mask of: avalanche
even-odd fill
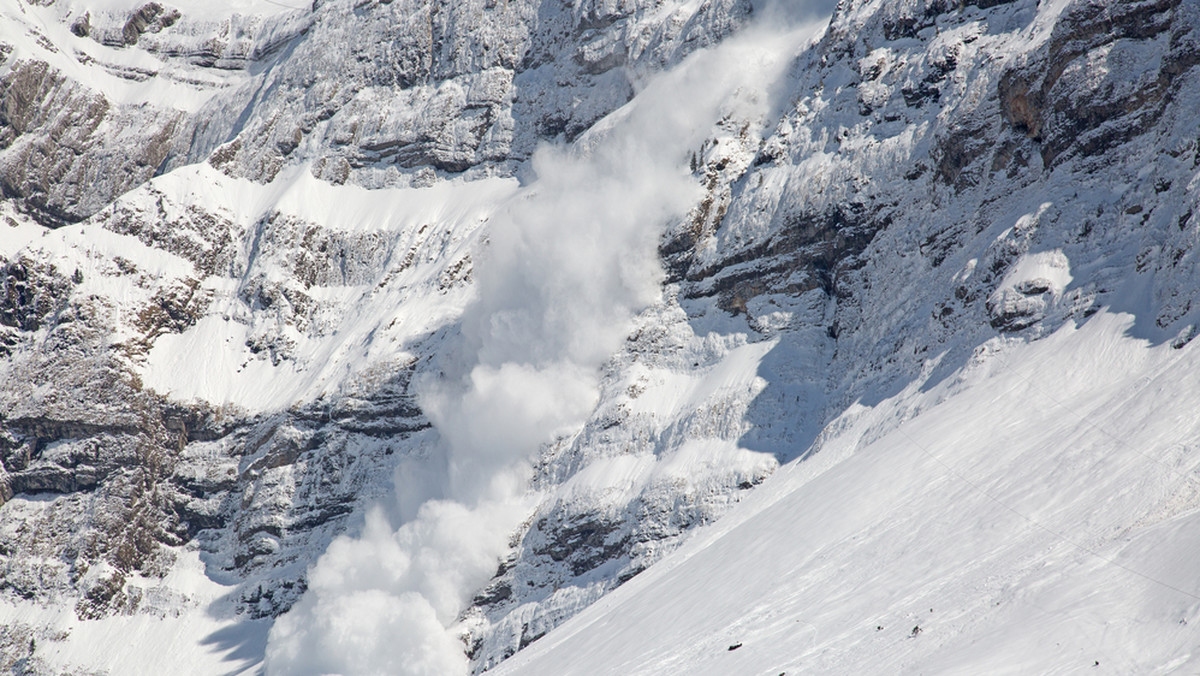
[[[1198,670],[1196,377],[1200,295],[1200,6],[1190,0],[913,0],[771,3],[754,0],[369,0],[172,2],[18,0],[0,9],[0,670],[34,674],[215,673],[1190,673]]]

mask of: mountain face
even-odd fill
[[[973,425],[1021,426],[1030,448],[1053,432],[1015,399],[988,400],[978,393],[1057,373],[1060,406],[1092,412],[1101,383],[1134,388],[1176,423],[1171,434],[1115,419],[1123,447],[1175,448],[1167,494],[1191,472],[1189,388],[1157,387],[1168,358],[1185,375],[1200,313],[1196,242],[1200,129],[1200,6],[1186,0],[842,0],[835,6],[730,1],[556,0],[249,2],[18,1],[0,8],[0,595],[0,665],[17,673],[239,672],[265,666],[269,673],[441,673],[507,669],[516,673],[629,672],[612,661],[624,645],[639,646],[643,670],[720,669],[719,663],[678,655],[708,633],[670,634],[657,610],[753,567],[756,544],[786,532],[807,551],[763,545],[783,563],[831,544],[812,539],[828,525],[840,552],[894,553],[904,528],[861,529],[838,515],[868,511],[874,497],[853,479],[922,469],[910,484],[935,483],[947,472],[884,447],[909,433],[925,447],[962,433],[961,458],[1016,477],[1031,460],[961,431]],[[1118,501],[1129,537],[1195,509],[1189,498]],[[1018,556],[979,573],[951,569],[938,579],[1011,579],[1017,598],[1040,582],[1008,573],[1035,565]],[[620,586],[609,626],[642,626],[638,634],[605,634],[601,602],[562,632],[533,643]],[[1183,651],[1179,642],[1117,645],[1168,665]],[[814,669],[888,671],[887,661],[837,662],[838,643]],[[804,640],[817,648],[858,617],[828,616]],[[848,574],[818,581],[855,599],[868,584]],[[901,669],[964,667],[919,649]],[[929,552],[950,551],[959,533],[934,528],[925,533]],[[1074,507],[1100,510],[1114,497],[1080,490]],[[1096,335],[1108,329],[1143,346],[1110,350]],[[914,530],[948,506],[931,500],[907,522]],[[568,657],[593,638],[607,649],[574,666]],[[838,484],[805,483],[831,466],[851,477]],[[680,616],[737,621],[699,603]],[[1015,360],[1008,381],[971,375]],[[983,621],[957,635],[964,645],[997,627]],[[1115,561],[1108,532],[1085,547]],[[1120,356],[1120,365],[1074,357],[1092,350]],[[810,617],[763,591],[784,617]],[[1200,594],[1183,572],[1169,584]],[[884,597],[862,612],[896,610]],[[1095,477],[1054,468],[1039,476]],[[1045,489],[1076,494],[1066,479]]]

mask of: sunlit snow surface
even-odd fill
[[[919,382],[873,408],[854,406],[835,422],[811,459],[786,466],[721,521],[701,531],[684,547],[500,666],[496,674],[1084,673],[1100,664],[1097,673],[1191,673],[1200,667],[1200,578],[1195,565],[1200,552],[1200,481],[1197,452],[1200,367],[1195,342],[1178,350],[1132,338],[1130,315],[1104,313],[1034,343],[991,341],[979,349],[973,363],[941,382]]]
[[[31,5],[24,0],[10,0],[0,5],[0,20],[6,28],[4,41],[13,45],[17,59],[40,59],[116,104],[155,105],[190,112],[198,111],[219,89],[244,84],[251,78],[245,73],[194,67],[180,59],[168,60],[149,51],[102,44],[102,39],[120,39],[120,29],[131,13],[147,3],[135,0],[63,1]],[[309,10],[279,0],[215,0],[187,0],[168,4],[182,13],[175,31],[180,48],[199,48],[210,33],[223,31],[234,42],[247,42],[290,30],[289,21],[299,21]],[[68,26],[85,16],[102,32],[106,27],[111,34],[86,37],[72,34]],[[139,77],[122,77],[132,71]]]
[[[1194,341],[1179,350],[1130,337],[1131,316],[1105,312],[1035,342],[993,340],[962,370],[938,382],[919,381],[875,407],[853,406],[832,425],[813,456],[783,467],[722,520],[699,531],[688,544],[512,658],[492,674],[1083,673],[1100,663],[1099,673],[1189,673],[1200,665],[1200,579],[1194,570],[1200,544],[1197,455],[1200,361]],[[188,664],[187,673],[233,673],[260,660],[266,628],[221,614],[221,590],[194,563],[180,566],[161,586],[173,597],[163,614],[80,622],[71,611],[0,604],[0,618],[59,627],[65,640],[46,644],[37,654],[53,666],[109,668],[114,673],[151,673],[149,666]],[[705,457],[680,455],[676,471],[689,472]],[[758,362],[752,358],[728,365],[752,378]],[[588,470],[619,484],[621,467]],[[137,644],[122,644],[120,638],[137,632]],[[581,475],[575,482],[604,483]]]
[[[233,589],[211,580],[195,550],[181,551],[172,571],[164,578],[136,578],[130,585],[142,592],[144,606],[138,614],[119,614],[99,619],[81,620],[70,605],[55,607],[32,602],[0,600],[0,626],[32,625],[39,628],[36,653],[40,663],[27,665],[30,669],[46,668],[45,673],[171,674],[251,674],[259,663],[270,622],[239,619],[227,594]],[[18,498],[5,507],[18,510],[39,509],[38,501]]]
[[[437,274],[420,263],[463,259],[477,246],[477,230],[492,210],[515,190],[516,180],[492,179],[469,182],[448,181],[429,188],[368,190],[352,186],[335,186],[312,177],[307,170],[288,172],[266,186],[225,176],[205,165],[194,165],[158,179],[153,185],[179,204],[227,204],[233,211],[228,215],[249,239],[263,236],[254,224],[268,212],[319,224],[329,231],[377,234],[393,252],[383,261],[389,283],[347,285],[324,290],[329,299],[354,309],[336,316],[319,336],[306,335],[288,326],[289,338],[295,346],[295,358],[278,364],[258,358],[246,344],[253,329],[240,301],[234,296],[237,280],[211,280],[214,291],[229,294],[224,314],[212,313],[181,334],[161,337],[147,356],[142,377],[147,386],[180,399],[233,404],[247,410],[275,410],[331,392],[344,381],[376,363],[403,358],[403,346],[458,317],[462,301],[436,289]],[[260,273],[282,277],[268,253],[249,260],[245,276]],[[428,232],[435,223],[440,231]]]
[[[160,336],[148,353],[135,361],[145,386],[183,401],[204,401],[254,411],[274,411],[327,394],[381,363],[394,364],[406,358],[405,345],[458,318],[466,293],[438,289],[438,279],[446,262],[465,260],[478,245],[478,230],[493,209],[515,191],[515,179],[446,181],[429,188],[367,190],[353,186],[335,186],[312,177],[305,168],[288,171],[266,186],[226,176],[204,163],[180,168],[119,199],[118,208],[144,213],[167,209],[159,218],[171,218],[191,207],[211,208],[231,237],[244,242],[243,252],[235,262],[236,276],[204,275],[185,259],[88,222],[48,231],[29,223],[14,227],[0,244],[0,255],[24,249],[63,268],[80,270],[84,292],[116,300],[123,304],[151,298],[155,286],[203,277],[198,292],[215,298],[206,315],[182,333]],[[383,255],[381,268],[356,284],[309,288],[308,293],[317,301],[354,309],[318,319],[319,329],[303,333],[290,324],[276,326],[253,315],[238,294],[250,278],[285,283],[289,251],[261,250],[257,242],[272,235],[267,217],[318,225],[325,232],[374,236],[387,245],[387,252],[367,251],[356,255]],[[274,362],[250,350],[250,338],[272,330],[293,348],[288,359]],[[110,274],[114,261],[125,261],[141,271],[144,279]],[[114,326],[114,338],[134,339],[138,331],[122,322]],[[287,242],[289,247],[302,248],[300,242]],[[199,237],[197,247],[210,246]]]

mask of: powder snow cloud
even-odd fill
[[[439,372],[427,374],[416,382],[419,401],[442,437],[441,465],[397,472],[398,500],[411,491],[432,497],[393,525],[382,508],[373,509],[359,538],[339,537],[312,570],[307,595],[271,630],[267,670],[280,674],[357,673],[464,674],[469,666],[453,624],[473,593],[488,582],[514,533],[536,503],[526,488],[530,460],[541,446],[579,429],[598,400],[598,369],[619,347],[636,313],[659,299],[663,275],[656,248],[665,225],[684,216],[703,191],[688,170],[688,157],[723,114],[766,114],[770,89],[791,57],[813,33],[813,26],[783,30],[777,15],[740,35],[693,55],[677,67],[646,82],[635,98],[569,147],[542,147],[531,160],[534,179],[488,223],[486,246],[475,259],[476,298],[462,316],[460,342],[443,356]]]

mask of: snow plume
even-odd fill
[[[469,670],[463,643],[454,630],[455,619],[494,572],[512,534],[536,503],[526,490],[530,459],[542,445],[580,428],[598,397],[598,369],[619,347],[635,314],[658,298],[663,274],[657,259],[657,242],[666,223],[682,217],[703,193],[687,169],[688,158],[724,114],[749,119],[766,113],[767,90],[813,28],[788,32],[756,30],[689,57],[680,66],[647,82],[636,97],[569,148],[544,147],[532,159],[535,179],[493,218],[474,271],[479,296],[463,315],[461,346],[442,361],[442,372],[417,383],[421,404],[441,435],[445,466],[438,471],[406,469],[396,478],[401,525],[391,524],[383,509],[373,509],[359,538],[338,537],[311,572],[309,590],[295,608],[276,622],[268,646],[268,670],[274,674],[461,674]],[[431,498],[415,507],[409,489]]]

